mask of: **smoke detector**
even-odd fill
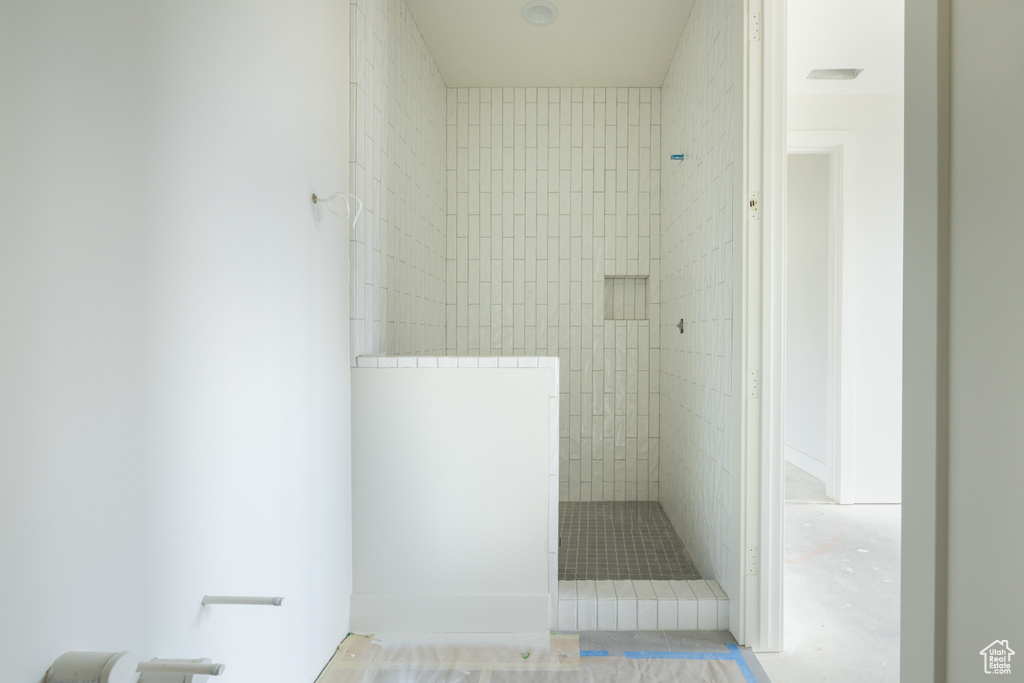
[[[522,16],[525,21],[531,25],[540,26],[548,25],[556,20],[558,16],[558,10],[554,5],[546,1],[540,0],[527,3],[523,8],[522,12]]]

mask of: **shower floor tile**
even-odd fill
[[[559,506],[559,526],[558,579],[565,581],[588,580],[697,580],[701,577],[659,502],[561,502]]]

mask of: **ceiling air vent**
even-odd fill
[[[844,69],[815,69],[809,72],[807,79],[812,80],[853,80],[864,70],[855,68],[846,68]]]

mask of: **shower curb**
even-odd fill
[[[729,598],[716,580],[658,581],[625,580],[621,581],[560,581],[558,583],[558,594],[550,616],[551,628],[559,630],[601,631],[690,630],[727,630],[729,626]]]

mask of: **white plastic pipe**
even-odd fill
[[[47,672],[45,678],[45,683],[129,683],[136,680],[135,674],[139,659],[133,652],[108,653],[72,651],[63,654],[57,658]]]
[[[139,663],[137,669],[138,673],[159,673],[205,675],[220,676],[226,668],[222,663],[198,663],[189,661],[168,659],[154,659],[149,661]]]
[[[202,601],[203,605],[219,604],[234,605],[281,606],[284,597],[264,597],[242,596],[214,596],[206,595]]]

